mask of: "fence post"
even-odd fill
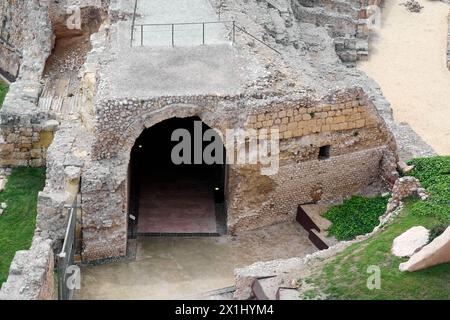
[[[133,47],[134,35],[135,21],[136,17],[136,13],[138,4],[138,0],[135,0],[135,2],[132,21],[131,38],[131,47]]]
[[[174,47],[174,24],[172,24],[172,47]]]
[[[144,35],[143,37],[144,31],[144,27],[145,26],[141,25],[141,48],[143,45],[143,39]]]
[[[66,257],[65,253],[60,253],[57,260],[58,266],[58,299],[61,300],[65,300],[67,299],[65,286],[67,285],[66,280],[65,267],[67,263],[66,261]]]
[[[205,23],[202,24],[203,32],[203,45],[205,45]]]
[[[236,28],[236,23],[233,19],[233,37],[232,41],[234,45],[235,43]]]

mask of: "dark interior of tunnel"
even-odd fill
[[[202,135],[210,128],[197,117],[189,118],[172,118],[145,130],[137,140],[131,152],[130,173],[131,177],[130,182],[130,235],[134,237],[140,235],[180,235],[205,234],[216,235],[223,234],[226,225],[225,210],[225,150],[220,139],[221,152],[211,154],[220,158],[220,163],[207,164],[201,156],[195,163],[194,155],[196,142],[201,147],[201,151],[212,142],[202,142]],[[172,135],[176,129],[185,129],[190,138],[190,148],[186,148],[191,155],[191,162],[183,164],[175,164],[172,160],[172,152],[175,146],[180,145],[180,140],[172,141]],[[185,155],[183,151],[175,154]],[[200,127],[201,135],[197,134]]]

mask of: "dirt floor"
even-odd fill
[[[137,257],[135,261],[88,267],[82,270],[82,289],[76,294],[75,299],[197,299],[204,296],[205,292],[216,290],[234,285],[234,277],[233,272],[235,268],[243,267],[258,261],[266,261],[305,255],[318,250],[308,240],[307,232],[296,223],[284,223],[267,228],[242,234],[237,237],[226,236],[217,238],[207,237],[185,238],[186,237],[140,238],[138,242]]]
[[[382,27],[372,39],[369,60],[359,63],[359,68],[364,71],[379,83],[385,96],[392,104],[396,121],[401,122],[408,122],[418,134],[440,154],[450,154],[450,72],[446,67],[447,33],[447,17],[450,8],[444,2],[423,0],[419,1],[424,7],[420,13],[409,12],[405,7],[398,5],[406,0],[393,0],[385,2],[382,14]]]

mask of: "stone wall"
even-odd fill
[[[330,35],[334,40],[336,53],[343,62],[348,63],[354,63],[362,57],[368,56],[368,40],[369,32],[366,22],[366,9],[367,5],[372,3],[361,1],[335,1],[319,0],[315,1],[305,0],[293,0],[291,4],[295,17],[301,22],[314,24],[325,27]]]
[[[397,179],[392,189],[392,195],[388,202],[386,214],[388,214],[396,210],[401,204],[403,200],[409,197],[417,197],[424,201],[428,199],[428,195],[425,189],[421,187],[420,181],[416,177],[405,176]]]
[[[17,252],[11,264],[8,279],[2,286],[0,290],[0,300],[52,300],[56,299],[56,291],[54,277],[54,257],[50,239],[49,241],[35,236],[30,250],[20,251]]]
[[[127,238],[128,168],[131,150],[143,130],[169,118],[199,116],[206,124],[224,134],[226,129],[248,128],[261,129],[280,129],[281,134],[280,149],[280,171],[272,176],[263,176],[258,165],[229,165],[229,189],[227,195],[229,232],[235,233],[294,219],[297,205],[317,201],[329,201],[359,192],[369,185],[380,183],[383,179],[392,183],[396,177],[395,141],[382,120],[361,90],[356,89],[337,93],[321,99],[309,97],[267,95],[226,97],[213,96],[164,97],[152,99],[123,99],[119,101],[99,101],[95,110],[95,138],[90,154],[92,161],[87,162],[83,168],[81,192],[83,199],[83,259],[87,261],[125,255]],[[319,160],[319,148],[330,144],[330,159]]]
[[[0,166],[31,166],[38,167],[45,166],[46,152],[53,139],[53,135],[59,123],[48,114],[39,112],[33,110],[35,106],[33,102],[21,100],[25,97],[27,88],[17,88],[21,83],[14,83],[11,87],[4,104],[4,108],[0,113],[1,122],[0,127],[2,135],[0,138]],[[18,110],[13,110],[9,107],[12,102]],[[20,109],[22,112],[18,113]]]
[[[52,139],[52,132],[57,128],[57,123],[50,121],[54,116],[45,112],[39,111],[37,104],[42,89],[41,78],[47,58],[50,54],[53,44],[53,36],[51,24],[46,7],[41,5],[38,0],[29,1],[10,1],[0,8],[0,18],[8,28],[7,40],[21,50],[23,55],[18,78],[10,87],[2,108],[0,112],[0,130],[1,134],[0,141],[1,166],[41,166],[45,164],[46,151]]]
[[[15,49],[0,39],[0,75],[6,79],[10,82],[15,81],[18,76],[21,60],[21,54]]]
[[[24,1],[5,0],[0,3],[0,74],[10,81],[14,81],[17,77],[21,61],[21,56],[20,52],[22,48],[23,36],[21,23],[25,17],[24,15],[26,6]]]

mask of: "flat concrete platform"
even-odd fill
[[[205,24],[204,39],[203,38],[203,24],[178,25],[181,23],[192,23],[215,22],[219,21],[218,16],[212,7],[208,0],[172,0],[168,1],[152,0],[138,0],[137,5],[137,15],[135,23],[136,25],[134,33],[134,46],[143,45],[149,47],[168,46],[172,46],[172,25],[152,25],[155,24],[167,24],[178,23],[173,30],[173,41],[176,46],[195,46],[203,44],[217,44],[230,42],[227,36],[228,32],[224,24],[220,23],[209,24]]]
[[[115,263],[107,265],[95,266],[83,268],[81,272],[82,280],[82,289],[76,293],[75,299],[187,299],[201,299],[206,292],[234,285],[234,269],[246,266],[255,262],[304,256],[317,250],[308,240],[306,231],[295,223],[284,223],[278,225],[254,231],[244,233],[236,237],[227,236],[215,238],[194,237],[186,238],[167,237],[157,238],[138,238],[137,261]]]
[[[236,48],[228,44],[191,47],[159,48],[131,47],[121,50],[113,61],[109,62],[102,70],[101,76],[102,96],[109,98],[147,98],[163,96],[190,95],[233,95],[243,92],[244,85],[254,81],[261,73],[262,67],[253,60],[243,57]]]

